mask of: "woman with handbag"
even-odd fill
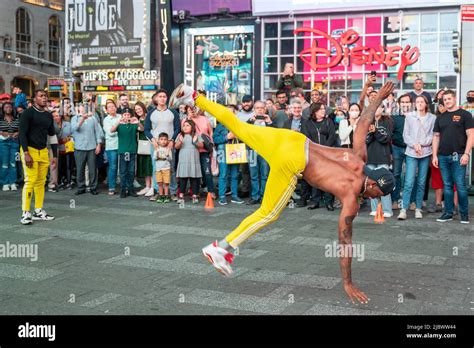
[[[142,195],[146,197],[152,197],[154,193],[152,182],[153,168],[152,160],[150,154],[150,143],[149,139],[145,135],[144,131],[139,129],[138,142],[137,169],[136,177],[141,178],[145,177],[145,187],[141,191],[137,192],[138,195]],[[139,101],[135,104],[134,109],[135,113],[139,119],[140,124],[144,127],[144,124],[147,113],[146,105]]]
[[[228,177],[230,173],[231,203],[242,204],[244,201],[238,197],[238,179],[240,163],[247,163],[246,159],[243,159],[244,155],[246,157],[246,147],[244,143],[239,143],[237,138],[220,123],[218,123],[215,129],[213,137],[214,142],[217,148],[217,159],[219,167],[218,194],[219,192],[219,204],[224,205],[228,204],[225,194],[227,190]],[[241,147],[240,152],[243,156],[238,156],[239,146]]]

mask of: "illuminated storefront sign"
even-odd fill
[[[239,60],[237,56],[244,57],[246,56],[245,50],[235,50],[231,52],[226,51],[222,52],[218,51],[210,54],[209,63],[211,67],[219,68],[234,67],[239,65]]]
[[[383,64],[390,67],[399,65],[397,79],[402,80],[406,67],[416,63],[420,55],[418,47],[411,48],[409,44],[404,47],[398,45],[392,46],[384,46],[379,44],[377,48],[366,46],[354,46],[359,39],[359,34],[354,30],[350,29],[341,33],[339,40],[318,29],[302,27],[294,30],[294,34],[305,33],[312,33],[316,36],[320,36],[328,40],[333,50],[323,47],[318,47],[316,39],[311,46],[300,51],[300,59],[304,62],[310,65],[313,70],[323,69],[335,67],[342,62],[346,65],[352,64],[361,65]],[[325,63],[318,62],[318,55],[323,55],[330,59]]]
[[[84,91],[89,92],[108,92],[131,91],[153,91],[158,89],[158,85],[131,85],[133,86],[128,85],[124,86],[125,85],[115,85],[111,86],[84,86]]]
[[[83,77],[84,81],[96,81],[119,80],[125,81],[138,80],[154,80],[158,79],[158,71],[154,70],[145,70],[147,71],[139,70],[122,70],[118,71],[109,72],[101,71],[89,71],[84,73]]]

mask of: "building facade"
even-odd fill
[[[35,89],[47,88],[48,78],[62,76],[64,72],[63,66],[64,62],[64,0],[10,0],[0,2],[0,93],[11,93],[14,86],[19,86],[28,97],[32,96]]]
[[[466,39],[470,37],[469,26],[463,25],[460,14],[460,4],[452,4],[446,7],[447,2],[425,1],[416,8],[401,4],[385,4],[379,9],[369,6],[358,8],[343,8],[339,1],[325,1],[327,8],[305,5],[276,9],[269,13],[265,11],[269,4],[269,0],[254,0],[254,15],[260,15],[262,19],[261,37],[263,48],[261,62],[263,73],[260,79],[262,90],[262,98],[271,96],[276,90],[276,84],[281,75],[286,62],[294,63],[296,73],[302,76],[306,92],[316,88],[322,90],[325,96],[324,101],[329,105],[333,105],[339,96],[347,95],[352,102],[358,101],[361,90],[368,74],[374,71],[378,74],[375,88],[379,88],[388,79],[396,81],[397,94],[413,89],[413,83],[416,78],[423,78],[426,90],[434,95],[438,89],[448,88],[460,91],[463,99],[462,75],[472,76],[472,43],[466,46]],[[284,15],[274,15],[286,11]]]
[[[66,55],[69,59],[70,67],[76,78],[80,81],[82,94],[79,100],[87,100],[95,98],[99,106],[104,106],[108,98],[117,101],[122,93],[129,96],[130,103],[141,101],[148,103],[160,84],[160,72],[154,69],[158,66],[154,52],[154,43],[150,38],[160,37],[154,28],[157,0],[94,0],[90,1],[78,0],[67,0],[66,21],[68,25],[66,48]]]

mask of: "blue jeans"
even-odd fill
[[[17,180],[16,161],[17,155],[19,152],[19,144],[17,139],[8,138],[4,140],[0,140],[0,185],[10,185],[15,184]]]
[[[390,195],[386,195],[381,197],[381,199],[383,211],[385,213],[393,214],[392,207],[392,202],[391,197]],[[377,209],[378,199],[370,199],[371,207],[371,211],[375,213]],[[375,169],[382,168],[389,169],[389,165],[377,165],[367,164],[368,169]]]
[[[178,187],[176,179],[176,172],[175,168],[176,158],[176,151],[173,147],[172,152],[172,156],[170,178],[170,185],[169,187],[171,196],[172,195],[176,195],[177,189]],[[154,173],[152,176],[152,183],[154,188],[157,193],[158,191],[158,185],[156,181],[156,176]],[[156,171],[156,162],[152,157],[152,163],[153,173],[157,172]],[[150,144],[151,158],[155,149],[152,144]]]
[[[200,162],[203,180],[207,188],[207,191],[211,193],[214,192],[214,187],[213,178],[211,170],[211,163],[210,154],[207,152],[200,152]]]
[[[431,156],[429,156],[422,158],[417,158],[409,156],[406,156],[406,171],[404,187],[403,194],[403,198],[402,209],[408,209],[411,200],[412,192],[416,192],[415,195],[416,208],[421,210],[422,206],[424,193],[427,174],[430,162]],[[413,191],[414,187],[416,187],[416,191]]]
[[[270,169],[268,164],[256,151],[252,150],[248,150],[249,169],[250,173],[251,183],[251,199],[258,200],[263,198],[265,188],[268,176]]]
[[[405,152],[405,148],[392,145],[393,167],[393,174],[395,178],[395,189],[391,195],[391,200],[397,203],[400,198],[400,192],[402,191],[401,184],[401,180],[403,163],[406,157]]]
[[[239,170],[240,164],[227,164],[225,160],[225,148],[219,148],[217,157],[219,166],[219,177],[218,182],[219,190],[219,198],[225,198],[225,195],[229,181],[231,190],[232,198],[238,198],[238,182]]]
[[[438,160],[444,186],[444,201],[445,203],[444,212],[451,215],[453,214],[454,202],[454,196],[453,185],[456,184],[459,203],[459,211],[461,215],[468,215],[468,197],[467,188],[465,180],[466,170],[466,166],[461,166],[459,161],[462,154],[455,154],[453,155],[439,155]]]
[[[128,153],[124,154],[119,154],[120,166],[120,182],[121,190],[123,191],[127,189],[130,191],[134,189],[133,185],[135,173],[136,154]]]
[[[108,166],[108,175],[107,173],[108,181],[108,187],[109,191],[114,191],[116,186],[117,173],[118,165],[118,150],[106,150],[105,153],[107,158]]]

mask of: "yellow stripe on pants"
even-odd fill
[[[22,192],[22,211],[30,211],[31,207],[31,201],[34,191],[35,199],[35,209],[43,208],[44,197],[45,193],[45,184],[49,166],[49,160],[48,149],[46,148],[39,150],[28,146],[28,152],[33,160],[33,166],[30,168],[26,166],[23,149],[21,147],[20,152],[21,160],[24,173],[24,181],[25,181]]]
[[[305,145],[307,138],[300,133],[290,130],[256,126],[245,123],[239,120],[236,115],[223,106],[208,100],[203,96],[199,96],[196,100],[196,105],[203,110],[211,114],[230,131],[264,158],[270,166],[270,171],[261,205],[259,209],[243,220],[239,226],[226,237],[226,240],[234,249],[256,232],[276,220],[286,206],[296,186],[297,179],[296,175],[302,172],[306,165]]]

